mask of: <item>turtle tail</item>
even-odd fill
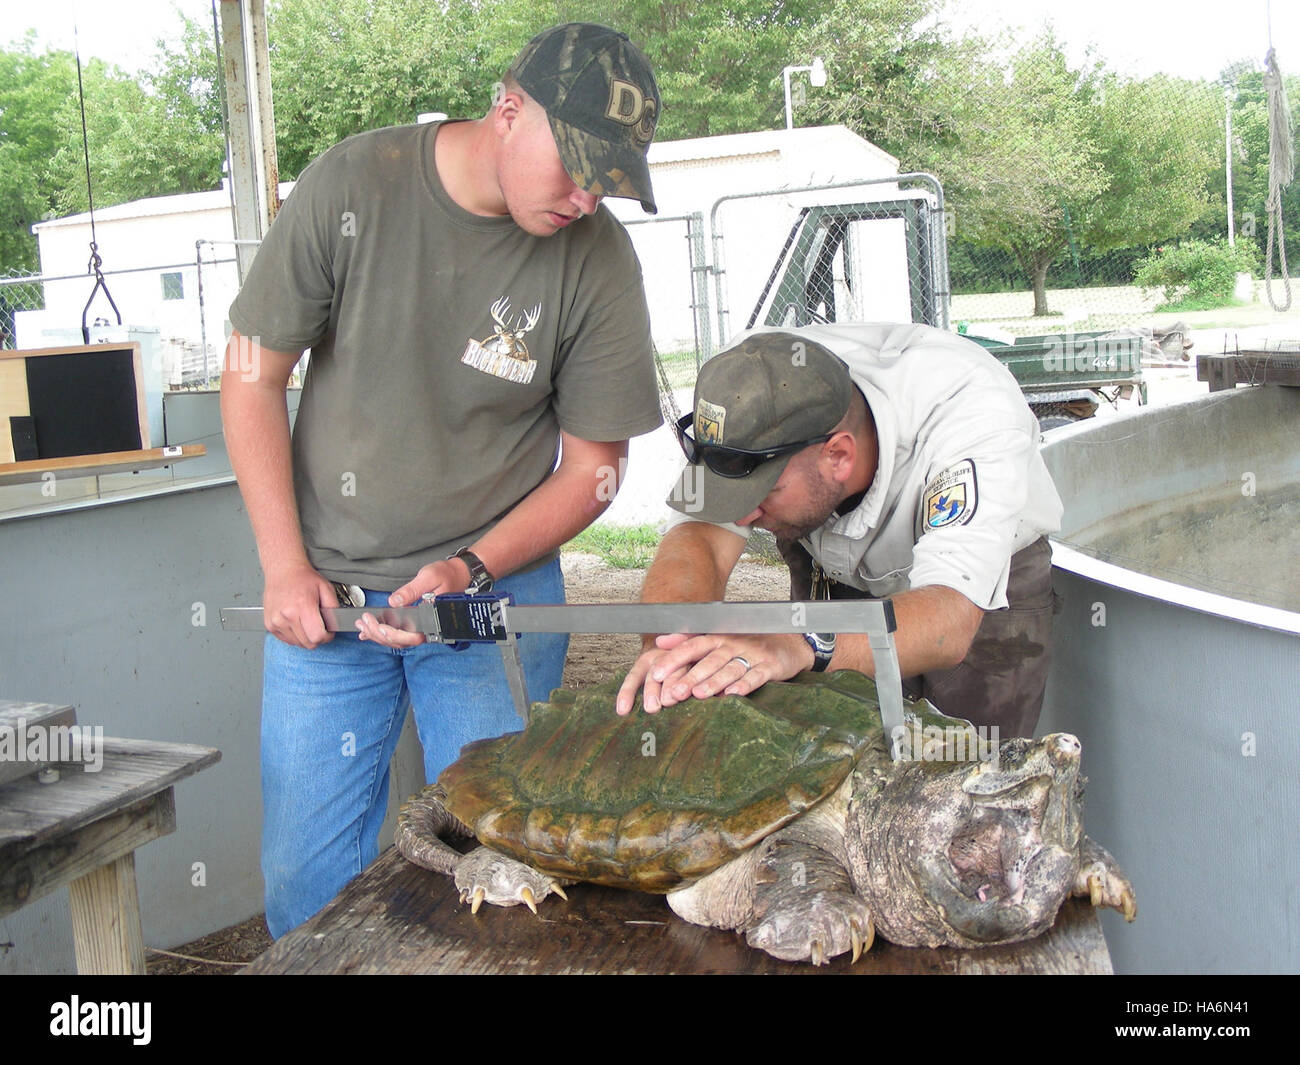
[[[443,788],[436,783],[426,787],[406,802],[398,815],[395,837],[395,842],[401,854],[410,861],[425,868],[451,876],[462,855],[447,845],[443,839],[455,837],[472,837],[472,831],[449,811],[444,804],[446,794]]]

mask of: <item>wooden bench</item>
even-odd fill
[[[886,973],[1112,973],[1111,962],[1096,913],[1086,900],[1069,900],[1049,933],[1026,943],[974,950],[900,948],[879,939],[855,966],[846,954],[819,968],[782,962],[748,946],[738,934],[690,925],[673,914],[662,897],[585,885],[568,886],[569,901],[550,897],[540,904],[538,917],[521,906],[506,909],[485,905],[476,916],[460,900],[451,879],[415,866],[391,847],[319,914],[278,941],[243,972],[251,974],[294,973],[333,974],[421,973],[451,974],[776,973],[876,975]]]
[[[31,759],[25,755],[41,751],[31,739],[35,729],[74,727],[75,711],[68,707],[0,700],[0,728],[13,730],[0,739],[0,918],[68,884],[70,892],[75,954],[80,974],[145,974],[145,962],[134,862],[134,849],[176,829],[173,783],[219,761],[220,750],[195,745],[104,737],[96,751],[97,769],[85,760]],[[15,751],[16,742],[29,741]]]

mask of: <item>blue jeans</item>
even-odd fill
[[[362,641],[354,634],[338,633],[331,641],[309,651],[266,636],[262,728],[262,778],[264,814],[262,857],[268,928],[276,939],[314,915],[378,855],[377,841],[387,804],[390,765],[409,704],[413,709],[429,782],[454,760],[465,743],[523,728],[507,687],[499,645],[474,643],[462,652],[433,642],[401,651]],[[529,699],[541,701],[560,685],[568,634],[528,634],[518,638]],[[502,579],[493,591],[512,592],[517,602],[563,603],[565,594],[558,560],[535,571]],[[387,605],[389,592],[366,591],[366,605]]]

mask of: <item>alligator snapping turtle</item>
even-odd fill
[[[749,696],[688,700],[651,717],[617,717],[612,710],[618,682],[579,693],[556,689],[549,703],[535,704],[527,730],[465,746],[460,759],[402,808],[396,838],[402,854],[417,864],[454,876],[464,902],[530,906],[576,880],[667,894],[670,907],[688,922],[746,932],[748,942],[781,959],[818,963],[849,950],[855,962],[876,931],[894,944],[980,946],[1026,940],[1050,928],[1065,897],[1077,893],[1134,918],[1133,889],[1112,857],[1081,833],[1080,742],[1066,733],[981,746],[971,724],[943,716],[925,700],[908,703],[903,747],[918,758],[892,763],[881,724],[874,683],[862,674],[842,671],[769,683]],[[438,837],[474,835],[484,845],[462,856]]]

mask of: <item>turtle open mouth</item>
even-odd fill
[[[948,848],[948,859],[952,867],[954,882],[967,897],[978,902],[1002,901],[1014,905],[1023,901],[1030,866],[1042,849],[1042,839],[1031,809],[996,807],[985,809],[952,838]]]

